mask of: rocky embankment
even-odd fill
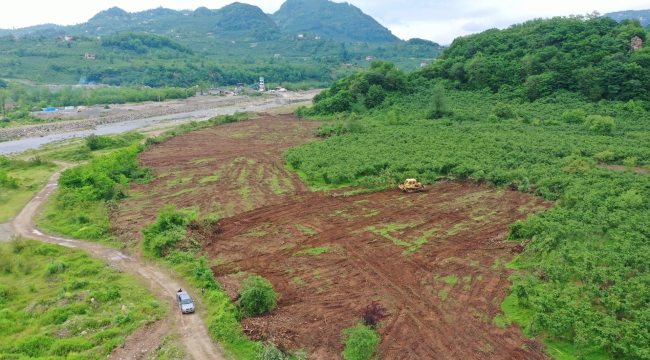
[[[135,111],[131,113],[125,114],[102,117],[95,117],[83,120],[75,120],[54,122],[37,125],[30,125],[0,130],[0,140],[16,139],[20,138],[45,136],[50,134],[68,132],[93,127],[98,125],[122,122],[145,118],[183,113],[213,109],[217,107],[223,107],[253,102],[252,98],[245,96],[241,96],[226,102],[194,104],[180,107],[163,107],[145,111]],[[268,98],[263,100],[257,100],[261,104],[277,102],[279,98]]]

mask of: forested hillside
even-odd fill
[[[524,251],[508,267],[516,269],[509,295],[501,306],[509,320],[519,323],[529,337],[539,336],[550,347],[549,355],[565,358],[610,359],[650,359],[649,310],[650,252],[650,177],[650,104],[646,64],[642,66],[645,50],[630,52],[630,38],[647,36],[637,22],[598,17],[536,20],[501,31],[495,30],[457,39],[436,64],[406,75],[388,63],[375,62],[370,69],[335,82],[330,89],[314,99],[314,108],[297,112],[335,118],[334,123],[323,125],[318,132],[327,140],[288,150],[285,156],[287,162],[313,184],[386,186],[411,177],[433,185],[440,179],[469,181],[532,194],[557,202],[551,210],[510,226],[509,240],[520,242]],[[579,86],[589,79],[597,93]]]
[[[283,33],[295,36],[301,33],[311,36],[320,36],[324,38],[330,38],[340,41],[360,41],[378,43],[383,43],[399,41],[397,37],[371,17],[365,14],[358,8],[348,3],[336,3],[329,0],[287,0],[273,16],[276,22]]]
[[[271,83],[301,83],[301,87],[316,86],[328,86],[334,80],[368,66],[367,57],[391,61],[406,71],[419,70],[421,62],[431,62],[442,51],[442,47],[434,42],[418,39],[401,41],[371,18],[352,6],[316,0],[306,3],[298,2],[301,19],[309,14],[310,18],[329,16],[323,23],[335,24],[330,37],[324,33],[312,34],[306,31],[302,39],[295,33],[283,35],[272,18],[256,6],[236,2],[217,10],[201,7],[193,11],[179,11],[162,8],[130,13],[116,7],[101,11],[87,22],[72,26],[43,25],[15,30],[0,30],[0,78],[29,80],[36,83],[73,84],[86,81],[115,85],[182,86],[194,86],[203,81],[215,86],[233,84],[239,82],[251,83],[261,76],[265,76]],[[361,38],[343,36],[344,40],[356,39],[364,41],[342,42],[335,40],[342,31],[360,34]],[[85,54],[95,54],[95,59],[85,59]],[[322,9],[315,5],[321,4],[328,9]],[[283,9],[293,6],[290,1]]]
[[[628,19],[635,19],[639,21],[642,26],[646,26],[650,25],[650,10],[628,10],[624,11],[608,13],[603,16],[609,17],[617,21],[620,21]]]
[[[458,38],[452,44],[434,64],[423,71],[422,76],[427,79],[442,78],[450,81],[450,86],[460,89],[475,90],[488,89],[492,92],[506,92],[527,100],[533,100],[550,95],[559,90],[578,92],[592,100],[606,99],[615,100],[648,99],[650,86],[650,48],[646,47],[635,52],[631,47],[631,40],[636,36],[645,42],[648,34],[635,20],[624,20],[619,23],[608,17],[575,17],[544,20],[535,20],[512,26],[504,30],[492,29],[479,34]]]

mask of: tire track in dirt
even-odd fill
[[[468,183],[445,183],[435,186],[425,198],[400,197],[391,192],[345,198],[333,198],[317,194],[262,208],[222,221],[221,233],[211,238],[205,250],[218,255],[225,264],[213,268],[220,281],[231,281],[227,275],[239,271],[251,271],[267,277],[282,295],[279,308],[269,315],[243,322],[254,339],[267,339],[287,348],[308,348],[323,359],[339,358],[341,350],[339,330],[354,325],[358,309],[371,299],[379,299],[394,313],[379,330],[383,340],[379,350],[382,358],[392,359],[465,358],[490,359],[541,359],[546,357],[539,344],[524,337],[516,325],[502,330],[491,324],[493,317],[500,312],[499,305],[509,284],[507,278],[510,271],[493,265],[497,258],[509,259],[516,244],[504,242],[508,224],[526,216],[525,208],[545,209],[550,205],[539,199],[517,193],[491,191],[471,206],[448,208],[447,192],[454,194],[453,200],[486,190]],[[373,231],[404,222],[412,223],[385,234],[396,240],[411,241],[432,229],[442,228],[414,253],[401,254],[403,248]],[[297,250],[328,246],[334,250],[317,256],[296,256]],[[283,327],[288,322],[297,334],[290,339],[279,338],[276,334],[288,330]],[[314,235],[301,234],[295,224],[300,224],[318,232]],[[441,280],[455,275],[454,285],[448,285]],[[492,215],[483,219],[483,213]],[[498,211],[492,209],[506,207]]]
[[[49,198],[58,186],[57,181],[62,173],[58,172],[51,177],[45,187],[31,200],[14,220],[13,225],[16,232],[24,237],[44,242],[83,250],[95,257],[102,259],[139,278],[160,301],[167,305],[170,315],[163,321],[169,321],[169,316],[175,316],[179,329],[168,328],[163,330],[157,325],[153,325],[153,330],[143,335],[143,331],[137,332],[135,337],[128,338],[125,347],[116,351],[111,355],[111,359],[140,359],[148,352],[154,351],[165,335],[178,330],[181,335],[187,353],[197,360],[207,360],[211,359],[224,360],[221,351],[212,341],[201,318],[197,314],[181,315],[175,304],[175,295],[176,289],[181,288],[181,284],[174,280],[167,272],[156,267],[111,248],[99,244],[47,235],[36,229],[33,225],[33,218],[42,203]]]

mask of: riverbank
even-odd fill
[[[321,90],[301,92],[290,92],[261,97],[238,96],[225,98],[221,97],[199,97],[199,101],[178,100],[162,103],[136,104],[128,105],[128,112],[121,111],[116,115],[102,116],[102,115],[81,120],[75,120],[61,121],[35,125],[29,125],[12,128],[0,129],[0,141],[8,141],[26,138],[47,136],[53,134],[69,132],[91,128],[101,125],[111,124],[168,115],[182,114],[240,105],[251,105],[260,106],[274,104],[283,105],[295,101],[310,100]]]

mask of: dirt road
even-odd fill
[[[13,225],[17,234],[44,242],[81,249],[125,271],[138,277],[162,303],[167,304],[171,315],[176,317],[176,328],[169,326],[172,322],[169,316],[164,320],[136,331],[127,341],[124,347],[119,348],[111,354],[111,359],[139,359],[145,357],[158,347],[163,337],[176,330],[180,333],[187,353],[197,360],[225,359],[221,354],[222,349],[218,349],[212,341],[201,318],[197,314],[181,315],[175,305],[174,293],[183,286],[172,278],[168,272],[118,251],[98,244],[46,235],[34,228],[32,219],[43,202],[54,192],[58,185],[59,172],[52,176],[45,187],[34,197],[14,220]]]

